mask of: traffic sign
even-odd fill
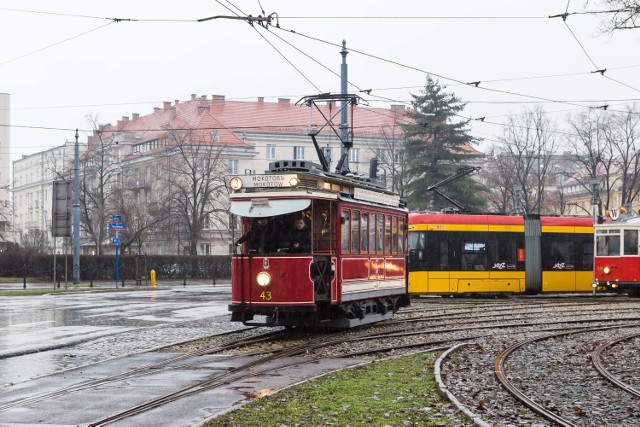
[[[118,245],[121,243],[121,238],[120,238],[117,237],[112,239],[113,244]]]
[[[125,229],[125,224],[123,223],[113,223],[113,222],[109,224],[109,229],[114,230],[121,230]]]
[[[112,222],[120,222],[122,220],[121,215],[113,215],[112,218]]]

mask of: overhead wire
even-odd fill
[[[252,25],[251,26],[256,32],[261,37],[293,68],[309,83],[319,92],[322,92],[317,85],[310,80],[301,70],[297,67],[272,43]],[[234,11],[228,7],[222,4],[220,0],[216,0],[217,3],[224,7],[232,13],[239,15]],[[225,0],[244,15],[246,15],[244,12],[228,0]]]
[[[589,54],[584,46],[579,39],[575,33],[568,24],[566,19],[568,15],[565,10],[565,14],[552,16],[555,17],[561,17],[565,26],[579,46],[582,51],[594,67],[596,69],[592,73],[601,75],[609,80],[633,90],[640,92],[640,90],[632,86],[618,80],[605,75],[606,69],[600,68]],[[569,6],[570,0],[568,0],[567,5],[567,11]]]
[[[78,38],[111,25],[118,21],[112,21],[92,29],[73,36],[71,37],[57,42],[27,53],[3,62],[0,62],[0,67],[5,65],[34,54],[59,45],[64,43]]]

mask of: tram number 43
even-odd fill
[[[263,291],[262,293],[261,291],[260,297],[262,300],[269,301],[272,299],[272,295],[270,291]]]

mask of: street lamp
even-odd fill
[[[520,214],[520,200],[524,191],[520,188],[515,188],[514,191],[514,206],[515,214],[518,215]]]

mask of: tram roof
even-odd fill
[[[506,215],[468,214],[423,213],[411,213],[409,216],[409,224],[424,224],[431,223],[444,224],[505,225],[524,225],[524,216]],[[540,216],[540,221],[542,226],[568,226],[593,227],[593,220],[589,217],[573,217],[551,216]]]

